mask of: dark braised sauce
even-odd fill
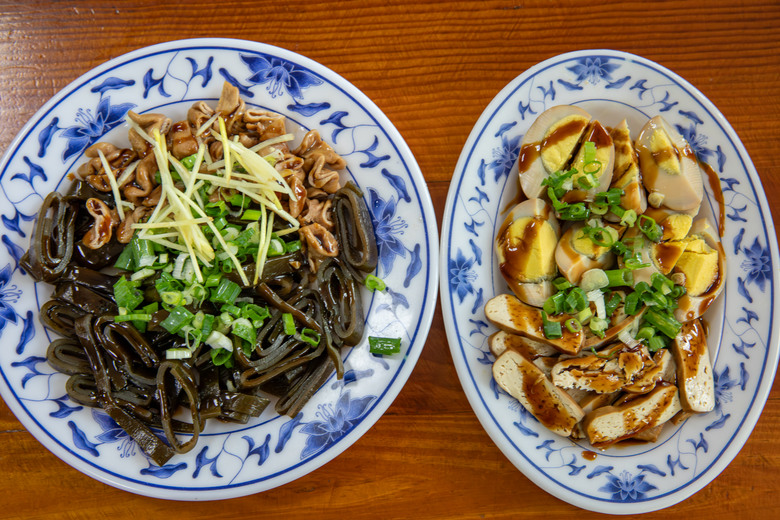
[[[554,397],[550,394],[550,390],[545,384],[546,378],[538,369],[534,370],[523,365],[518,367],[523,373],[523,390],[531,408],[531,413],[544,425],[552,429],[559,430],[571,430],[574,424],[574,420],[570,415],[565,413],[560,409],[560,405],[556,404]]]
[[[535,217],[528,222],[517,240],[511,241],[509,235],[505,229],[502,237],[503,247],[505,254],[505,261],[500,264],[500,269],[505,275],[511,279],[519,279],[522,274],[527,271],[527,267],[532,258],[532,254],[533,250],[532,245],[535,241],[541,227],[546,221],[539,217]]]
[[[518,166],[519,174],[522,174],[528,170],[533,162],[540,156],[540,143],[536,142],[536,143],[525,144],[521,148],[518,159]]]

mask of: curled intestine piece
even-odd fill
[[[311,186],[321,189],[327,193],[334,193],[340,189],[340,178],[338,172],[330,169],[324,168],[325,158],[321,155],[316,161],[314,165],[309,172],[308,179]]]
[[[243,115],[243,120],[246,126],[247,130],[255,131],[259,136],[261,141],[284,135],[287,131],[284,116],[276,113],[260,109],[250,108],[245,111]]]
[[[244,101],[240,98],[238,89],[230,83],[225,82],[215,111],[224,119],[226,129],[228,134],[235,133],[243,126],[244,119],[245,105]]]
[[[123,189],[123,193],[126,199],[136,205],[138,205],[141,199],[148,197],[152,192],[155,187],[154,176],[157,170],[157,163],[154,155],[149,154],[140,161],[134,173],[133,182],[125,185]]]
[[[306,189],[301,181],[296,176],[291,176],[286,179],[293,192],[296,196],[296,200],[294,201],[290,198],[288,212],[293,218],[297,218],[304,211],[306,204]]]
[[[197,101],[188,109],[187,118],[188,122],[197,130],[213,116],[215,112],[205,101]],[[202,135],[205,137],[209,134],[205,131]],[[212,126],[212,128],[217,129],[217,127]]]
[[[152,212],[152,208],[143,206],[137,206],[131,214],[126,215],[125,219],[117,226],[116,235],[117,240],[119,243],[126,244],[130,242],[134,233],[132,226],[133,224],[141,221],[141,219],[147,216]]]
[[[300,228],[299,232],[306,245],[306,249],[309,262],[312,272],[316,272],[319,267],[320,262],[326,258],[338,256],[339,251],[338,242],[333,234],[320,224],[314,223]]]
[[[115,213],[103,202],[95,198],[89,198],[86,203],[86,208],[88,212],[94,219],[94,223],[82,240],[85,246],[91,249],[98,249],[108,243],[112,236],[114,227],[118,224],[119,220]]]
[[[215,140],[210,143],[208,148],[210,157],[215,161],[219,160],[223,158],[223,144],[220,140]]]
[[[322,201],[315,199],[307,199],[307,211],[302,217],[305,223],[316,223],[321,225],[332,232],[334,227],[334,223],[331,210],[332,206],[332,202],[329,198]]]
[[[167,134],[171,127],[172,123],[171,119],[161,114],[156,113],[138,114],[132,111],[128,111],[126,116],[130,119],[145,131],[149,136],[153,137],[154,130],[156,130],[162,135]]]
[[[305,135],[300,144],[293,152],[295,154],[304,158],[304,170],[309,171],[314,167],[320,157],[323,157],[325,163],[320,166],[326,165],[332,169],[336,170],[340,170],[346,167],[346,162],[341,156],[336,153],[330,145],[323,141],[317,130],[311,130]]]
[[[171,154],[176,158],[179,159],[195,154],[198,150],[198,142],[194,136],[188,121],[180,121],[172,125],[169,133]]]

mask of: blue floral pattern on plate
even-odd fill
[[[772,222],[758,176],[736,134],[708,100],[679,76],[648,60],[617,51],[580,51],[549,59],[516,78],[497,95],[476,124],[457,164],[445,210],[440,263],[444,318],[450,346],[462,386],[485,429],[505,455],[536,484],[556,496],[580,507],[608,513],[639,513],[659,509],[679,502],[702,488],[726,466],[746,440],[759,415],[772,383],[780,349],[775,321],[778,311],[778,253],[775,234],[763,222]],[[716,410],[668,428],[657,444],[613,449],[586,457],[590,445],[556,436],[544,428],[512,398],[495,385],[491,372],[493,357],[486,342],[493,330],[484,316],[483,305],[492,296],[509,291],[497,268],[492,242],[496,232],[517,192],[517,155],[522,136],[539,113],[558,104],[578,104],[612,127],[625,117],[635,136],[648,117],[661,114],[687,138],[699,158],[712,166],[718,176],[725,200],[726,227],[723,241],[729,264],[726,292],[709,311],[710,345],[716,388]],[[704,209],[713,219],[718,208],[709,185]]]
[[[0,163],[0,255],[0,337],[8,347],[0,360],[0,390],[4,399],[24,425],[49,449],[76,468],[100,480],[144,495],[185,500],[222,499],[259,492],[285,483],[319,467],[349,446],[381,416],[404,384],[420,354],[432,319],[438,280],[438,242],[435,218],[425,182],[408,147],[386,117],[352,85],[322,66],[289,51],[257,43],[234,40],[207,39],[172,42],[139,50],[96,68],[46,104],[25,128]],[[105,412],[70,402],[63,388],[66,377],[51,370],[44,356],[51,336],[36,320],[39,306],[52,289],[35,285],[17,265],[29,242],[34,218],[47,192],[67,189],[65,175],[83,161],[83,150],[98,140],[126,143],[125,113],[130,109],[142,112],[158,110],[183,119],[194,100],[218,100],[223,80],[238,86],[247,103],[287,115],[290,129],[300,137],[309,129],[317,128],[349,163],[345,175],[362,189],[378,235],[381,258],[378,274],[387,282],[388,291],[365,294],[366,334],[402,337],[402,355],[385,357],[370,355],[366,341],[344,352],[346,373],[342,380],[330,379],[295,418],[276,416],[271,407],[257,420],[245,425],[209,424],[196,448],[187,454],[174,456],[164,467],[156,467]]]

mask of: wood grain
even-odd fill
[[[5,149],[25,123],[50,97],[80,75],[107,60],[140,47],[172,39],[213,36],[258,40],[299,52],[338,72],[374,100],[406,138],[429,184],[439,222],[458,155],[480,113],[505,84],[536,62],[570,50],[607,47],[635,53],[660,63],[687,79],[722,111],[748,149],[773,209],[780,206],[780,176],[776,175],[777,123],[780,118],[780,5],[777,1],[721,2],[708,1],[606,2],[555,1],[419,2],[400,0],[309,1],[296,3],[191,0],[186,2],[126,1],[92,5],[88,2],[0,2],[0,149]],[[424,352],[406,386],[382,419],[350,449],[320,469],[285,486],[261,494],[222,502],[180,503],[140,497],[97,482],[66,465],[39,444],[2,403],[0,408],[0,518],[154,518],[168,516],[205,519],[252,516],[296,518],[313,515],[322,518],[539,518],[585,519],[604,516],[580,510],[541,491],[509,463],[481,428],[460,387],[448,349],[441,313],[438,308]],[[780,478],[780,399],[776,382],[761,418],[743,450],[715,481],[687,501],[646,518],[780,518]],[[780,226],[780,210],[774,209],[774,227]]]

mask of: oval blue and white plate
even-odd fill
[[[689,83],[669,70],[644,58],[611,49],[572,52],[546,60],[515,78],[494,98],[475,125],[457,163],[444,212],[440,263],[442,306],[450,348],[462,386],[478,418],[497,446],[529,479],[554,496],[585,509],[614,514],[634,514],[660,509],[684,500],[713,480],[737,454],[752,431],[772,386],[780,349],[778,319],[778,258],[777,239],[759,177],[737,135],[717,108]],[[517,159],[522,137],[538,114],[553,105],[581,105],[604,124],[614,126],[626,117],[634,138],[647,118],[661,114],[685,136],[698,155],[716,170],[725,199],[726,222],[723,243],[727,253],[728,277],[725,292],[707,313],[717,401],[715,410],[689,419],[677,427],[667,427],[657,443],[600,450],[593,460],[588,442],[574,442],[551,433],[494,384],[491,373],[493,359],[486,340],[494,330],[482,310],[487,299],[509,291],[499,272],[492,243],[505,211],[517,195]],[[708,185],[704,211],[717,214],[717,204]]]
[[[144,495],[177,500],[215,500],[247,495],[285,484],[320,467],[351,445],[380,418],[404,385],[420,355],[431,323],[438,287],[438,230],[429,192],[414,157],[397,130],[377,106],[348,81],[318,63],[286,50],[254,42],[222,39],[199,39],[170,42],[140,49],[107,62],[74,81],[43,106],[13,141],[0,164],[0,235],[0,338],[6,347],[0,359],[0,394],[21,422],[45,446],[73,467],[109,485]],[[236,86],[248,104],[281,113],[288,118],[288,130],[301,132],[315,127],[348,162],[346,176],[362,189],[373,220],[381,259],[376,274],[387,282],[388,291],[372,293],[365,302],[367,335],[402,337],[402,354],[383,357],[369,355],[367,341],[345,352],[345,378],[328,380],[295,418],[275,416],[271,405],[260,418],[245,425],[209,423],[197,446],[188,454],[174,456],[164,467],[156,467],[116,424],[100,410],[85,408],[68,399],[64,388],[65,376],[53,372],[44,356],[52,335],[38,323],[39,306],[48,294],[44,286],[36,286],[17,264],[27,248],[35,216],[47,192],[67,189],[66,174],[82,163],[84,150],[98,140],[127,143],[127,127],[122,121],[127,111],[162,113],[183,120],[193,101],[204,100],[215,106],[224,80]]]

